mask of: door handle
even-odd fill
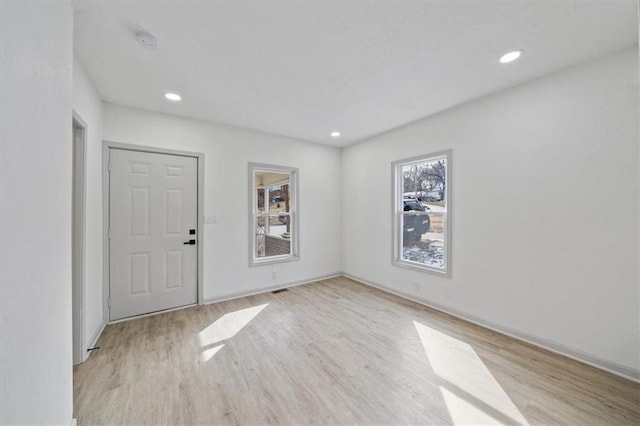
[[[183,243],[185,245],[194,245],[196,244],[196,240],[194,239],[192,239]]]

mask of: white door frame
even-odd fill
[[[105,315],[105,322],[111,323],[109,303],[110,280],[109,237],[109,227],[110,219],[109,214],[110,192],[109,165],[110,149],[120,149],[124,150],[191,157],[196,158],[197,162],[197,236],[197,304],[202,305],[204,300],[203,293],[203,251],[204,209],[204,154],[193,152],[152,147],[108,141],[104,140],[103,145],[103,249],[104,256],[103,263],[104,278],[103,293],[103,304]]]
[[[86,276],[86,180],[87,123],[73,110],[72,114],[73,174],[72,188],[73,192],[72,201],[72,266],[73,270],[72,289],[72,343],[73,365],[85,362],[87,355],[85,344],[85,305],[84,301]],[[81,129],[82,135],[80,142],[82,151],[81,165],[76,166],[76,154],[77,156],[75,128]],[[80,196],[77,200],[75,188],[80,185]],[[81,210],[77,214],[77,206]]]

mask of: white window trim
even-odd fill
[[[452,150],[445,150],[404,159],[396,160],[391,163],[392,192],[392,212],[391,216],[392,220],[392,264],[396,266],[433,274],[441,277],[450,278],[451,274],[452,240],[451,236],[452,222],[452,187],[451,170]],[[445,176],[446,184],[446,212],[444,217],[445,225],[444,229],[445,253],[445,266],[444,270],[415,262],[401,259],[402,231],[402,195],[404,192],[402,186],[401,166],[424,162],[443,156],[446,160]]]
[[[269,264],[288,262],[299,260],[299,225],[298,204],[299,200],[298,189],[298,169],[296,168],[267,164],[248,162],[248,169],[249,203],[249,266],[251,267]],[[255,238],[257,230],[257,193],[255,185],[255,172],[262,172],[285,173],[290,174],[289,191],[291,197],[289,217],[292,224],[291,229],[291,254],[258,258],[256,255],[256,242]]]

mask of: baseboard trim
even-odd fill
[[[319,281],[340,277],[345,276],[340,271],[329,275],[311,278],[303,281],[297,281],[286,283],[264,288],[250,290],[243,292],[234,293],[219,297],[205,299],[202,304],[205,305],[231,300],[244,297],[266,293],[282,289],[313,283]]]
[[[285,288],[293,287],[327,279],[344,276],[341,272],[337,272],[330,275],[312,278],[303,281],[286,283],[264,288],[250,290],[246,292],[239,292],[217,298],[211,298],[203,300],[200,304],[191,304],[168,309],[111,321],[105,324],[106,325],[119,323],[151,316],[157,315],[201,305],[205,305],[255,295],[269,292]],[[104,324],[102,328],[104,330]]]
[[[205,305],[271,292],[277,290],[313,283],[319,281],[340,277],[344,277],[363,284],[414,302],[419,304],[456,317],[477,325],[522,341],[619,376],[635,382],[640,383],[640,370],[629,367],[591,355],[550,340],[499,324],[488,321],[462,312],[452,308],[423,299],[419,299],[409,294],[397,291],[378,283],[374,282],[349,274],[341,272],[337,272],[332,274],[299,281],[284,283],[273,286],[234,293],[219,297],[205,299],[201,304]],[[196,305],[189,305],[172,309],[109,322],[104,322],[92,339],[90,347],[95,346],[106,325],[159,314]],[[90,354],[86,352],[86,347],[83,362],[87,359]]]
[[[550,340],[538,337],[522,331],[491,322],[427,300],[418,299],[411,295],[391,289],[383,285],[366,280],[343,272],[343,276],[357,282],[380,290],[414,302],[419,304],[456,317],[477,325],[514,338],[561,355],[632,381],[640,383],[640,371],[620,364],[593,356]]]
[[[87,347],[85,347],[82,356],[83,358],[81,362],[85,362],[89,357],[92,351],[88,351],[89,348],[92,348],[96,346],[97,342],[105,328],[107,324],[108,323],[103,321],[99,328],[97,330],[93,335],[91,339],[88,340],[89,343]]]

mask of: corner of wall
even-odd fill
[[[103,101],[93,82],[77,57],[74,56],[73,67],[73,110],[82,120],[86,126],[85,195],[85,266],[83,312],[84,323],[83,338],[83,356],[86,356],[86,350],[94,345],[106,322],[104,309],[103,248],[102,171],[103,106]]]

